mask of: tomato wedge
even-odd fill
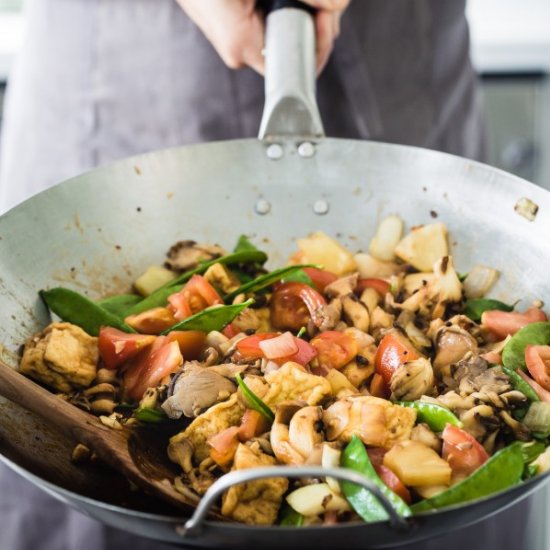
[[[241,442],[247,441],[262,434],[269,430],[268,422],[262,414],[255,410],[251,409],[247,409],[242,418],[238,433],[238,437]]]
[[[238,436],[240,428],[236,426],[232,426],[209,438],[207,442],[210,447],[210,456],[219,466],[224,467],[230,464],[234,457],[236,451],[239,444],[239,440]]]
[[[172,312],[168,307],[157,307],[138,314],[129,316],[125,318],[125,323],[140,333],[157,335],[173,326],[177,321]]]
[[[527,310],[523,313],[513,312],[506,312],[495,310],[486,311],[482,314],[481,321],[482,326],[494,335],[498,339],[503,339],[510,335],[514,334],[526,325],[537,322],[547,321],[547,316],[540,308],[532,307]]]
[[[289,282],[278,285],[272,295],[270,303],[271,323],[276,329],[298,331],[310,321],[310,318],[318,328],[322,323],[324,319],[323,312],[323,307],[326,306],[326,302],[322,295],[314,289],[304,283],[294,282]]]
[[[442,433],[443,443],[442,456],[450,465],[454,475],[458,475],[462,477],[466,477],[476,470],[489,459],[489,456],[481,444],[471,435],[467,432],[448,423]]]
[[[98,342],[99,354],[106,368],[111,369],[115,369],[121,366],[122,364],[136,356],[145,348],[151,345],[155,341],[156,337],[151,335],[129,334],[115,328],[109,327],[101,327],[99,334]]]
[[[163,378],[177,370],[183,364],[183,358],[177,341],[170,341],[169,337],[159,336],[156,340],[151,348],[146,350],[141,354],[136,357],[135,362],[131,363],[124,375],[124,386],[129,396],[136,400],[140,400],[147,389],[158,385]]]
[[[308,275],[318,292],[322,293],[324,291],[325,287],[338,279],[337,275],[329,271],[311,267],[307,267],[302,270]]]
[[[527,369],[536,382],[546,390],[550,391],[550,345],[528,345],[525,349],[525,358]]]
[[[180,291],[169,296],[168,299],[169,307],[172,311],[175,318],[180,321],[213,305],[218,304],[223,304],[223,301],[215,289],[205,278],[200,275],[193,275],[189,281]]]
[[[372,288],[378,292],[382,297],[390,291],[391,286],[389,282],[383,279],[375,278],[364,278],[358,280],[356,285],[355,292],[360,294],[367,288]]]
[[[264,354],[259,345],[262,341],[277,337],[278,333],[262,333],[256,334],[244,338],[236,343],[236,351],[234,355],[234,359],[240,361],[252,361],[263,358]]]
[[[385,383],[389,385],[393,373],[401,366],[405,363],[419,358],[420,356],[416,349],[406,336],[396,330],[392,330],[383,337],[378,346],[375,358],[375,369],[383,378]]]
[[[206,346],[206,333],[199,331],[171,331],[167,336],[168,340],[177,342],[181,353],[185,360],[195,360],[199,359]]]
[[[317,350],[319,366],[326,368],[334,368],[339,370],[351,361],[359,353],[359,348],[356,340],[349,335],[338,331],[327,331],[320,334],[311,340],[311,345]]]
[[[374,465],[374,469],[380,478],[386,485],[390,489],[399,496],[402,500],[408,504],[412,501],[410,492],[403,483],[392,470],[383,465]]]

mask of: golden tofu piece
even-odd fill
[[[232,487],[223,495],[222,504],[222,514],[240,522],[261,525],[272,525],[276,520],[283,497],[288,488],[288,480],[284,478],[274,478],[254,481]],[[259,467],[272,466],[276,464],[276,459],[264,453],[257,447],[252,447],[239,443],[234,459],[233,470],[238,470]]]
[[[210,448],[206,442],[210,437],[219,433],[227,428],[238,424],[245,411],[238,402],[236,392],[226,401],[212,406],[203,413],[194,419],[188,427],[182,432],[174,436],[170,439],[169,450],[170,455],[170,446],[176,445],[183,439],[189,441],[193,448],[193,457],[197,464],[206,458],[210,456]]]
[[[331,441],[336,440],[346,442],[350,441],[353,435],[357,435],[365,444],[389,449],[396,443],[410,438],[411,431],[416,419],[416,410],[395,405],[386,400],[371,396],[351,396],[344,399],[339,400],[323,412],[323,419],[327,439]]]
[[[91,336],[79,327],[69,323],[61,322],[51,324],[42,331],[27,340],[20,366],[20,372],[61,392],[68,393],[74,390],[88,387],[96,377],[98,356],[97,338]]]
[[[316,405],[322,402],[326,398],[332,395],[332,391],[330,383],[323,377],[310,374],[299,364],[292,362],[287,362],[282,367],[275,371],[264,375],[270,389],[261,397],[267,405],[273,408],[278,404],[287,401],[303,401],[310,405]]]

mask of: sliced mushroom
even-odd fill
[[[419,441],[425,445],[433,449],[440,454],[441,448],[441,441],[437,435],[424,423],[420,423],[413,428],[411,432],[411,440]]]
[[[531,432],[527,426],[520,422],[516,420],[511,416],[509,412],[503,410],[499,413],[501,417],[507,426],[511,429],[514,434],[515,439],[522,441],[529,441],[531,438]]]
[[[351,294],[342,298],[342,306],[345,319],[357,329],[364,332],[367,332],[369,328],[370,318],[367,306],[360,301],[354,294]]]
[[[240,281],[224,264],[216,263],[209,267],[204,274],[204,278],[217,289],[221,290],[224,294],[228,294],[240,287]]]
[[[407,362],[393,373],[390,383],[390,388],[392,392],[392,399],[410,401],[419,399],[422,395],[431,393],[434,383],[434,379],[433,370],[429,359],[424,358],[420,358],[413,361]]]
[[[232,382],[209,368],[201,367],[191,364],[186,367],[171,387],[168,399],[162,404],[162,408],[170,418],[179,418],[184,415],[192,418],[197,416],[203,411],[218,402],[228,399],[236,390],[236,385]]]
[[[294,414],[289,425],[289,440],[292,446],[305,458],[309,457],[315,446],[323,442],[324,438],[322,418],[322,408],[318,406],[309,406],[302,408]]]
[[[348,295],[352,294],[357,284],[358,276],[358,272],[353,274],[345,277],[340,278],[333,282],[327,285],[324,290],[325,295],[330,298],[341,298]]]
[[[215,259],[225,254],[224,249],[216,245],[203,244],[199,244],[191,240],[180,241],[171,247],[167,254],[168,259],[165,263],[166,268],[176,271],[185,271],[196,267],[199,263]]]
[[[270,437],[271,446],[277,459],[284,464],[299,465],[305,463],[305,457],[290,443],[290,423],[294,415],[302,408],[304,404],[299,402],[291,402],[287,403],[283,403],[277,406],[275,417],[271,430]]]
[[[437,373],[448,373],[448,369],[451,364],[457,363],[464,358],[468,352],[477,353],[478,346],[474,337],[464,330],[457,326],[444,326],[438,332],[436,336],[436,354],[433,365]]]
[[[193,459],[194,449],[192,443],[181,433],[170,439],[167,451],[169,457],[171,461],[178,464],[184,472],[189,473],[193,470],[192,457]]]

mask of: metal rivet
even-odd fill
[[[309,158],[315,155],[315,147],[313,143],[309,142],[304,142],[300,144],[298,148],[298,152],[299,156],[306,158]]]
[[[313,210],[315,214],[320,215],[324,215],[328,213],[329,209],[329,204],[324,200],[321,199],[316,201],[313,205]]]
[[[283,147],[281,145],[277,143],[272,143],[274,144],[270,144],[267,148],[266,153],[269,159],[273,160],[277,160],[281,159],[284,153]]]
[[[256,203],[255,208],[256,213],[260,215],[265,215],[269,213],[271,209],[271,205],[267,200],[263,199],[259,199]]]

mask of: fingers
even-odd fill
[[[256,12],[252,16],[246,30],[246,35],[242,37],[241,41],[242,62],[253,69],[260,74],[264,75],[265,65],[265,60],[263,55],[264,41],[264,35],[265,31],[263,18]]]
[[[317,42],[316,59],[317,75],[323,70],[331,54],[334,43],[340,32],[340,22],[341,12],[331,13],[323,10],[316,15],[316,28]]]
[[[325,10],[331,12],[340,12],[345,10],[349,4],[350,0],[300,0],[304,3],[321,10]]]

